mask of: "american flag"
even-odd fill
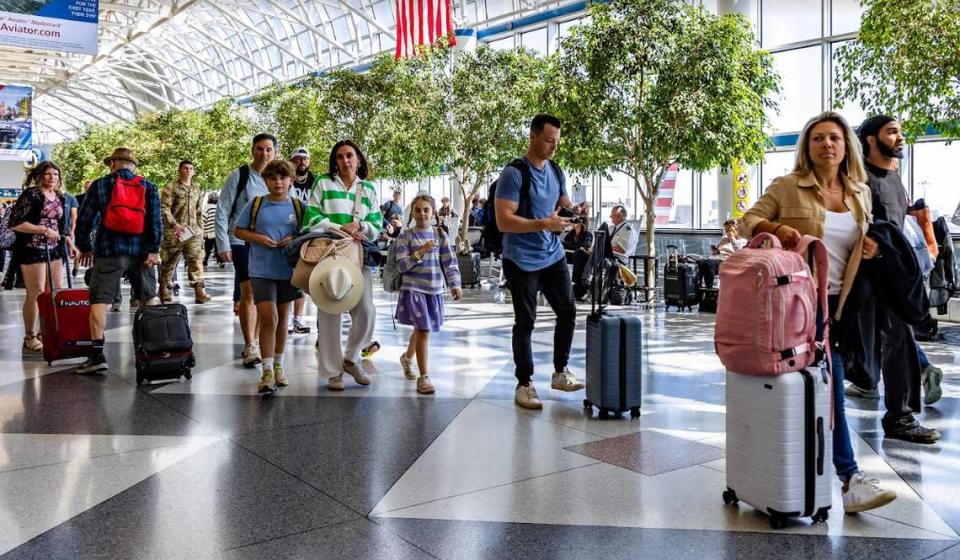
[[[412,57],[416,55],[416,46],[421,45],[433,45],[441,36],[448,36],[451,45],[456,44],[453,24],[451,0],[396,0],[397,38],[395,54],[395,58]]]

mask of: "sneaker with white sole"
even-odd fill
[[[263,372],[257,387],[257,392],[260,394],[272,393],[277,389],[274,385],[274,374],[272,370],[266,368]]]
[[[878,388],[870,389],[863,389],[853,383],[849,383],[844,389],[844,395],[848,397],[876,400],[880,398],[880,394]]]
[[[253,368],[262,361],[259,348],[256,344],[248,344],[242,354],[242,362],[244,367],[249,368]]]
[[[842,493],[844,513],[855,513],[875,509],[892,502],[897,496],[894,491],[880,488],[878,480],[867,478],[863,473],[857,472],[849,481],[847,490]]]
[[[403,371],[404,377],[409,380],[414,380],[418,378],[418,376],[414,369],[413,359],[409,358],[404,354],[401,354],[399,361]]]
[[[540,410],[543,406],[537,395],[536,391],[532,383],[525,385],[520,385],[516,388],[515,397],[515,403],[520,407],[533,410]]]
[[[87,374],[103,372],[109,369],[104,355],[101,353],[90,357],[79,366],[76,368],[75,372],[79,374]]]
[[[273,370],[273,374],[276,387],[285,387],[289,385],[288,381],[284,374],[282,364],[274,363]]]
[[[328,378],[328,389],[331,391],[343,391],[345,388],[342,378],[342,375],[343,374]]]
[[[922,384],[924,392],[924,404],[929,405],[934,404],[940,400],[942,396],[942,391],[941,384],[943,376],[942,370],[930,364],[921,374]]]
[[[365,386],[370,385],[371,381],[369,377],[360,364],[344,361],[342,366],[344,371],[353,377],[357,384]]]
[[[581,390],[585,387],[584,383],[573,376],[569,369],[565,367],[563,371],[554,373],[552,377],[551,389],[569,392]]]

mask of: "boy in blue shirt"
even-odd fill
[[[296,171],[288,161],[274,160],[267,164],[261,174],[269,191],[269,195],[252,198],[244,207],[237,220],[234,235],[249,245],[249,272],[259,325],[259,342],[262,355],[262,375],[257,388],[258,393],[271,393],[279,387],[287,386],[288,382],[283,373],[282,362],[287,332],[286,326],[290,303],[301,297],[301,291],[289,284],[293,272],[284,255],[284,248],[296,235],[303,213],[300,201],[288,196]]]

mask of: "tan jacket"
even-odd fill
[[[739,227],[741,235],[750,238],[758,224],[769,221],[795,228],[802,234],[822,238],[826,213],[824,202],[815,174],[800,175],[792,173],[775,179],[756,203],[743,216]],[[846,206],[850,209],[861,229],[862,235],[852,251],[845,273],[835,318],[839,319],[841,311],[857,274],[862,256],[863,239],[872,220],[871,197],[869,187],[864,184],[855,182],[841,175],[844,185]]]

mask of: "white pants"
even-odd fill
[[[345,359],[354,363],[359,362],[362,345],[370,340],[375,329],[376,311],[373,301],[373,283],[370,267],[364,267],[364,292],[359,302],[350,312],[352,323],[348,334],[346,352],[341,351],[342,314],[330,314],[318,309],[317,329],[320,342],[317,356],[319,373],[326,378],[339,376],[343,372],[342,365]]]

